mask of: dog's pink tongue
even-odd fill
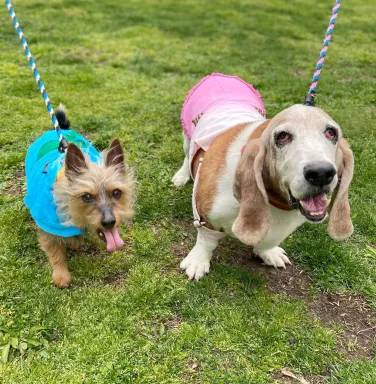
[[[107,245],[107,251],[109,252],[113,252],[118,249],[119,249],[125,244],[123,240],[119,236],[117,228],[111,228],[113,229],[107,231],[103,231],[104,234],[106,239]]]
[[[311,212],[316,212],[320,211],[324,212],[326,209],[328,201],[326,195],[324,193],[314,196],[308,197],[300,201],[301,204],[306,211]]]

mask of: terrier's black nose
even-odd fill
[[[102,226],[106,229],[110,229],[113,228],[116,222],[115,218],[113,217],[109,218],[103,218],[101,221]]]
[[[102,217],[101,220],[101,224],[105,229],[109,229],[113,228],[116,222],[116,219],[113,213],[111,205],[107,204],[105,205],[103,205],[100,210],[101,210]]]
[[[312,185],[322,187],[331,183],[333,179],[336,174],[336,170],[331,163],[323,162],[322,163],[318,163],[310,165],[304,167],[303,171],[305,179]]]

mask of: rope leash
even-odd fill
[[[20,28],[18,19],[16,17],[15,12],[12,5],[10,0],[5,0],[5,4],[8,10],[14,26],[23,47],[30,66],[33,72],[33,74],[40,92],[42,96],[54,127],[57,134],[60,142],[58,150],[62,153],[66,150],[67,146],[67,142],[63,136],[57,119],[51,103],[47,93],[43,82],[41,81],[39,72],[36,66],[35,61],[32,56],[29,48],[21,28]]]
[[[32,56],[29,48],[21,28],[10,0],[5,0],[5,4],[8,10],[13,23],[24,50],[38,87],[41,93],[54,127],[59,139],[59,152],[65,152],[67,146],[67,142],[63,136],[57,119],[43,82],[41,81],[39,72],[36,67],[35,61]],[[331,16],[324,40],[319,59],[316,65],[316,69],[312,79],[308,94],[306,96],[303,104],[309,106],[314,106],[315,103],[314,98],[318,82],[322,69],[334,27],[341,4],[341,0],[336,0],[336,3],[332,9]]]
[[[319,59],[316,65],[316,69],[314,74],[312,80],[308,93],[305,99],[303,105],[314,106],[314,97],[321,72],[324,62],[327,51],[331,38],[334,27],[341,4],[341,0],[336,0],[336,3],[332,9],[331,16],[327,30],[325,36],[322,49],[321,50]]]

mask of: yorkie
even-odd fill
[[[134,186],[132,173],[124,162],[124,152],[118,139],[113,140],[108,150],[101,154],[82,136],[70,129],[70,125],[63,107],[59,107],[56,113],[63,135],[68,143],[67,153],[60,153],[58,149],[59,143],[54,130],[47,132],[40,137],[29,147],[25,162],[27,186],[27,194],[25,198],[25,203],[38,227],[38,237],[41,249],[47,254],[53,271],[52,277],[54,284],[60,288],[68,287],[71,282],[71,276],[67,266],[66,251],[66,245],[76,250],[83,245],[83,234],[87,231],[96,233],[100,239],[107,243],[107,251],[112,252],[120,248],[125,244],[117,231],[123,220],[130,220],[133,216],[132,209]]]

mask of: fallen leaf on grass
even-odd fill
[[[309,382],[302,377],[301,376],[297,376],[291,372],[286,369],[281,369],[281,373],[285,376],[292,378],[298,381],[302,384],[310,384]]]
[[[11,343],[9,341],[7,344],[3,346],[2,353],[2,361],[4,364],[7,363],[9,355],[10,347]]]
[[[15,349],[17,349],[19,344],[19,341],[17,337],[13,337],[10,342],[12,347]]]

